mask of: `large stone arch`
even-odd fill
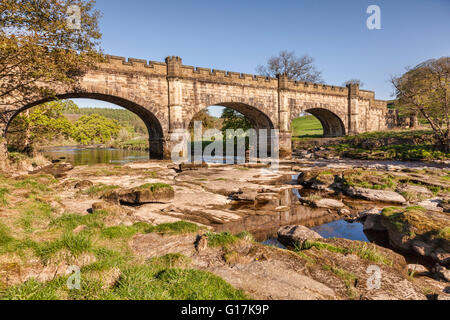
[[[344,122],[340,118],[340,117],[331,111],[326,109],[320,108],[309,109],[305,110],[306,112],[311,114],[317,118],[321,122],[324,132],[323,137],[333,137],[344,136],[346,133]]]
[[[204,105],[195,109],[195,113],[191,113],[186,119],[184,124],[185,128],[188,128],[191,122],[193,117],[199,112],[212,106],[221,106],[229,108],[234,110],[240,113],[246,117],[252,125],[255,130],[256,130],[258,142],[258,150],[260,150],[260,143],[262,143],[261,134],[263,133],[259,130],[266,130],[267,136],[266,142],[267,148],[267,155],[270,156],[271,154],[271,144],[273,140],[272,133],[273,135],[273,129],[275,129],[275,125],[268,115],[261,110],[261,109],[242,102],[231,102],[225,100],[225,102],[217,102],[213,104],[209,105]]]
[[[153,112],[150,111],[146,108],[130,100],[121,97],[102,93],[81,91],[79,92],[75,92],[58,94],[51,98],[47,98],[34,101],[16,110],[9,119],[6,125],[3,133],[5,137],[9,126],[14,118],[19,114],[24,111],[35,106],[51,101],[59,99],[68,99],[83,98],[99,100],[112,103],[122,107],[134,113],[140,117],[146,125],[149,135],[150,154],[149,155],[151,159],[163,159],[164,149],[164,133],[163,128],[160,122]]]

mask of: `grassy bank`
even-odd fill
[[[329,156],[338,156],[348,158],[367,160],[388,160],[417,161],[450,160],[450,153],[445,153],[440,150],[436,144],[432,130],[404,130],[402,131],[388,131],[364,133],[356,135],[337,138],[324,138],[320,139],[312,138],[304,138],[293,142],[293,150],[307,150],[314,153],[316,147],[322,147],[326,150],[320,152],[325,153]]]
[[[293,141],[302,138],[318,138],[322,137],[323,133],[323,129],[321,124],[319,120],[315,117],[311,115],[300,117],[294,119],[291,124]]]
[[[36,175],[14,178],[0,176],[0,201],[1,205],[0,238],[0,299],[128,299],[246,299],[246,295],[212,273],[191,268],[190,259],[180,254],[170,254],[150,259],[134,255],[130,243],[133,235],[155,233],[162,234],[179,234],[196,233],[201,231],[197,225],[184,221],[157,225],[140,222],[129,225],[111,225],[110,221],[115,219],[119,213],[102,210],[87,214],[65,212],[58,203],[59,181],[51,176],[45,175]],[[60,266],[79,265],[81,273],[81,286],[79,290],[70,290],[66,284],[71,279]]]

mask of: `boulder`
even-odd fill
[[[92,186],[95,184],[92,181],[88,180],[83,180],[78,182],[74,185],[75,190],[76,189],[84,189]]]
[[[179,171],[180,171],[196,170],[204,168],[208,168],[208,164],[205,162],[201,162],[203,163],[181,163],[179,166]]]
[[[345,189],[347,195],[352,197],[365,199],[367,200],[384,202],[401,204],[406,203],[406,199],[401,195],[393,191],[385,190],[381,190],[369,189],[357,187],[349,187]]]
[[[421,275],[426,274],[429,272],[427,268],[425,266],[418,264],[408,264],[408,271],[412,273],[414,273],[414,275]]]
[[[64,162],[60,162],[62,163],[51,164],[47,166],[45,166],[40,169],[30,172],[30,174],[39,174],[43,173],[52,175],[56,178],[63,178],[67,176],[67,172],[73,169],[74,167],[72,164]]]
[[[436,199],[428,199],[417,204],[420,206],[428,210],[435,211],[443,212],[445,210],[439,205],[441,204],[441,200],[438,198],[434,198]]]
[[[376,207],[360,212],[359,215],[361,219],[363,219],[367,217],[369,215],[373,215],[380,214],[382,209]]]
[[[386,227],[382,224],[382,218],[380,214],[376,214],[372,214],[366,215],[366,218],[364,222],[363,229],[365,231],[375,231],[379,232],[386,231]]]
[[[324,199],[314,200],[310,201],[310,204],[314,207],[318,208],[335,209],[340,209],[344,207],[345,207],[344,203],[338,200],[326,198],[322,198]]]
[[[157,183],[155,184],[146,184],[139,187],[128,189],[119,189],[113,190],[109,192],[102,196],[102,199],[113,202],[118,204],[122,202],[130,204],[158,203],[166,203],[171,201],[174,197],[174,192],[173,188],[169,185]]]
[[[441,248],[437,248],[432,252],[431,257],[432,258],[439,263],[446,266],[450,266],[450,252],[448,252],[444,250]]]
[[[412,249],[418,254],[425,257],[430,257],[433,251],[433,246],[430,245],[422,241],[418,240],[414,240],[412,243]]]
[[[438,264],[437,263],[433,269],[433,273],[434,273],[439,277],[448,282],[450,282],[450,270]]]
[[[316,232],[304,226],[298,225],[288,226],[282,227],[278,230],[277,234],[279,242],[287,246],[296,246],[294,245],[302,246],[305,241],[310,240],[322,239],[322,236]]]
[[[257,194],[254,201],[254,205],[255,209],[261,209],[274,210],[280,206],[280,202],[279,195],[276,193],[260,193],[258,194]]]
[[[439,207],[443,209],[444,212],[449,213],[450,213],[450,201],[448,200],[444,201],[442,201],[439,205]]]

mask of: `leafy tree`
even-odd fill
[[[62,113],[71,110],[76,110],[79,108],[73,101],[67,100],[65,101],[54,101],[35,107],[16,116],[11,123],[8,129],[8,144],[17,151],[32,154],[37,144],[42,143],[49,140],[53,140],[60,137],[68,138],[73,134],[74,126]]]
[[[194,128],[194,122],[201,122],[204,130],[205,129],[220,128],[221,123],[222,121],[213,116],[211,116],[208,109],[204,109],[206,110],[202,110],[199,112],[193,117],[189,126],[189,130]]]
[[[268,60],[266,65],[259,65],[256,70],[260,74],[265,76],[274,77],[280,74],[286,74],[290,79],[294,80],[307,82],[322,83],[324,82],[321,76],[321,72],[316,69],[313,63],[314,59],[308,55],[304,55],[300,57],[297,57],[294,52],[290,52],[285,50],[280,52],[278,56],[273,56]]]
[[[222,127],[222,131],[225,135],[227,129],[234,129],[232,130],[242,129],[245,131],[253,127],[249,120],[243,115],[233,109],[229,108],[225,108],[222,113],[221,118],[223,121]]]
[[[450,139],[450,121],[449,116],[450,110],[449,103],[450,73],[450,57],[444,57],[439,59],[432,59],[420,64],[414,68],[408,69],[406,73],[399,77],[393,77],[391,80],[395,88],[395,92],[399,103],[399,107],[412,114],[420,114],[429,123],[440,146],[443,151],[448,152]]]
[[[95,143],[102,144],[107,142],[114,138],[117,138],[121,128],[120,124],[116,120],[112,120],[100,115],[96,114],[92,114],[90,115],[85,115],[83,116],[75,122],[75,127],[73,137],[78,143],[86,145]]]
[[[95,0],[1,0],[0,5],[0,118],[6,124],[13,110],[39,98],[54,96],[56,87],[62,85],[76,88],[77,79],[87,68],[92,66],[102,58],[98,53],[98,41],[101,36],[98,30],[98,23],[99,13],[93,10]],[[80,29],[75,29],[68,22],[72,13],[68,8],[75,4],[80,10]]]

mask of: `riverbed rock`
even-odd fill
[[[292,226],[285,226],[280,228],[277,233],[278,239],[281,243],[287,246],[296,246],[296,245],[301,247],[305,241],[310,240],[322,239],[322,236],[316,232],[304,226],[298,225],[294,225]]]
[[[179,171],[183,171],[196,170],[208,168],[208,164],[205,162],[201,162],[203,163],[181,163],[179,166]]]
[[[441,201],[442,203],[441,199],[437,198],[432,198],[434,199],[428,199],[418,203],[418,206],[420,206],[427,209],[427,210],[438,211],[443,212],[444,210],[440,205]]]
[[[427,268],[425,266],[418,264],[408,264],[408,271],[414,274],[414,276],[416,276],[426,274],[429,272]]]
[[[450,270],[438,264],[436,264],[433,268],[433,272],[439,277],[444,280],[448,282],[450,282]]]
[[[255,198],[254,205],[255,209],[274,210],[280,206],[280,199],[278,194],[276,193],[258,193]]]
[[[319,208],[334,209],[340,209],[345,207],[344,203],[341,203],[343,202],[335,199],[323,198],[321,199],[315,200],[311,200],[310,203],[313,207]]]
[[[56,178],[63,178],[67,176],[67,172],[71,171],[74,167],[72,164],[65,162],[60,162],[62,163],[51,164],[43,167],[37,170],[30,172],[30,174],[39,174],[43,173],[52,175]]]
[[[119,204],[120,203],[134,204],[155,203],[165,203],[169,202],[174,198],[175,194],[173,189],[170,185],[158,183],[159,184],[146,184],[135,188],[127,189],[119,189],[113,190],[109,192],[102,196],[103,199]]]
[[[401,195],[393,191],[385,190],[381,190],[369,189],[358,187],[346,187],[345,191],[347,195],[352,197],[365,199],[367,200],[384,202],[400,204],[406,203],[406,199]]]
[[[365,231],[374,231],[379,232],[386,231],[386,227],[382,224],[382,218],[380,214],[376,214],[372,214],[366,215],[366,218],[364,222],[363,229]]]
[[[420,199],[425,199],[428,197],[432,197],[432,192],[427,188],[423,186],[406,184],[402,184],[404,185],[401,185],[396,188],[396,192],[401,193],[405,193],[410,194],[413,198]]]
[[[418,254],[424,257],[430,257],[433,252],[433,246],[430,245],[422,241],[418,240],[414,240],[412,243],[412,249]]]
[[[92,181],[88,180],[83,180],[78,182],[74,185],[75,190],[76,189],[84,189],[92,186],[95,184]]]
[[[448,250],[450,246],[450,235],[447,228],[450,224],[450,217],[444,213],[428,210],[422,207],[415,206],[416,207],[399,208],[391,207],[383,209],[382,214],[382,222],[388,232],[390,243],[396,248],[407,251],[413,251],[425,257],[429,257],[439,263],[447,266],[450,262],[450,253]]]
[[[444,212],[449,213],[450,213],[450,200],[444,200],[439,204],[439,208],[440,207],[442,208]]]

